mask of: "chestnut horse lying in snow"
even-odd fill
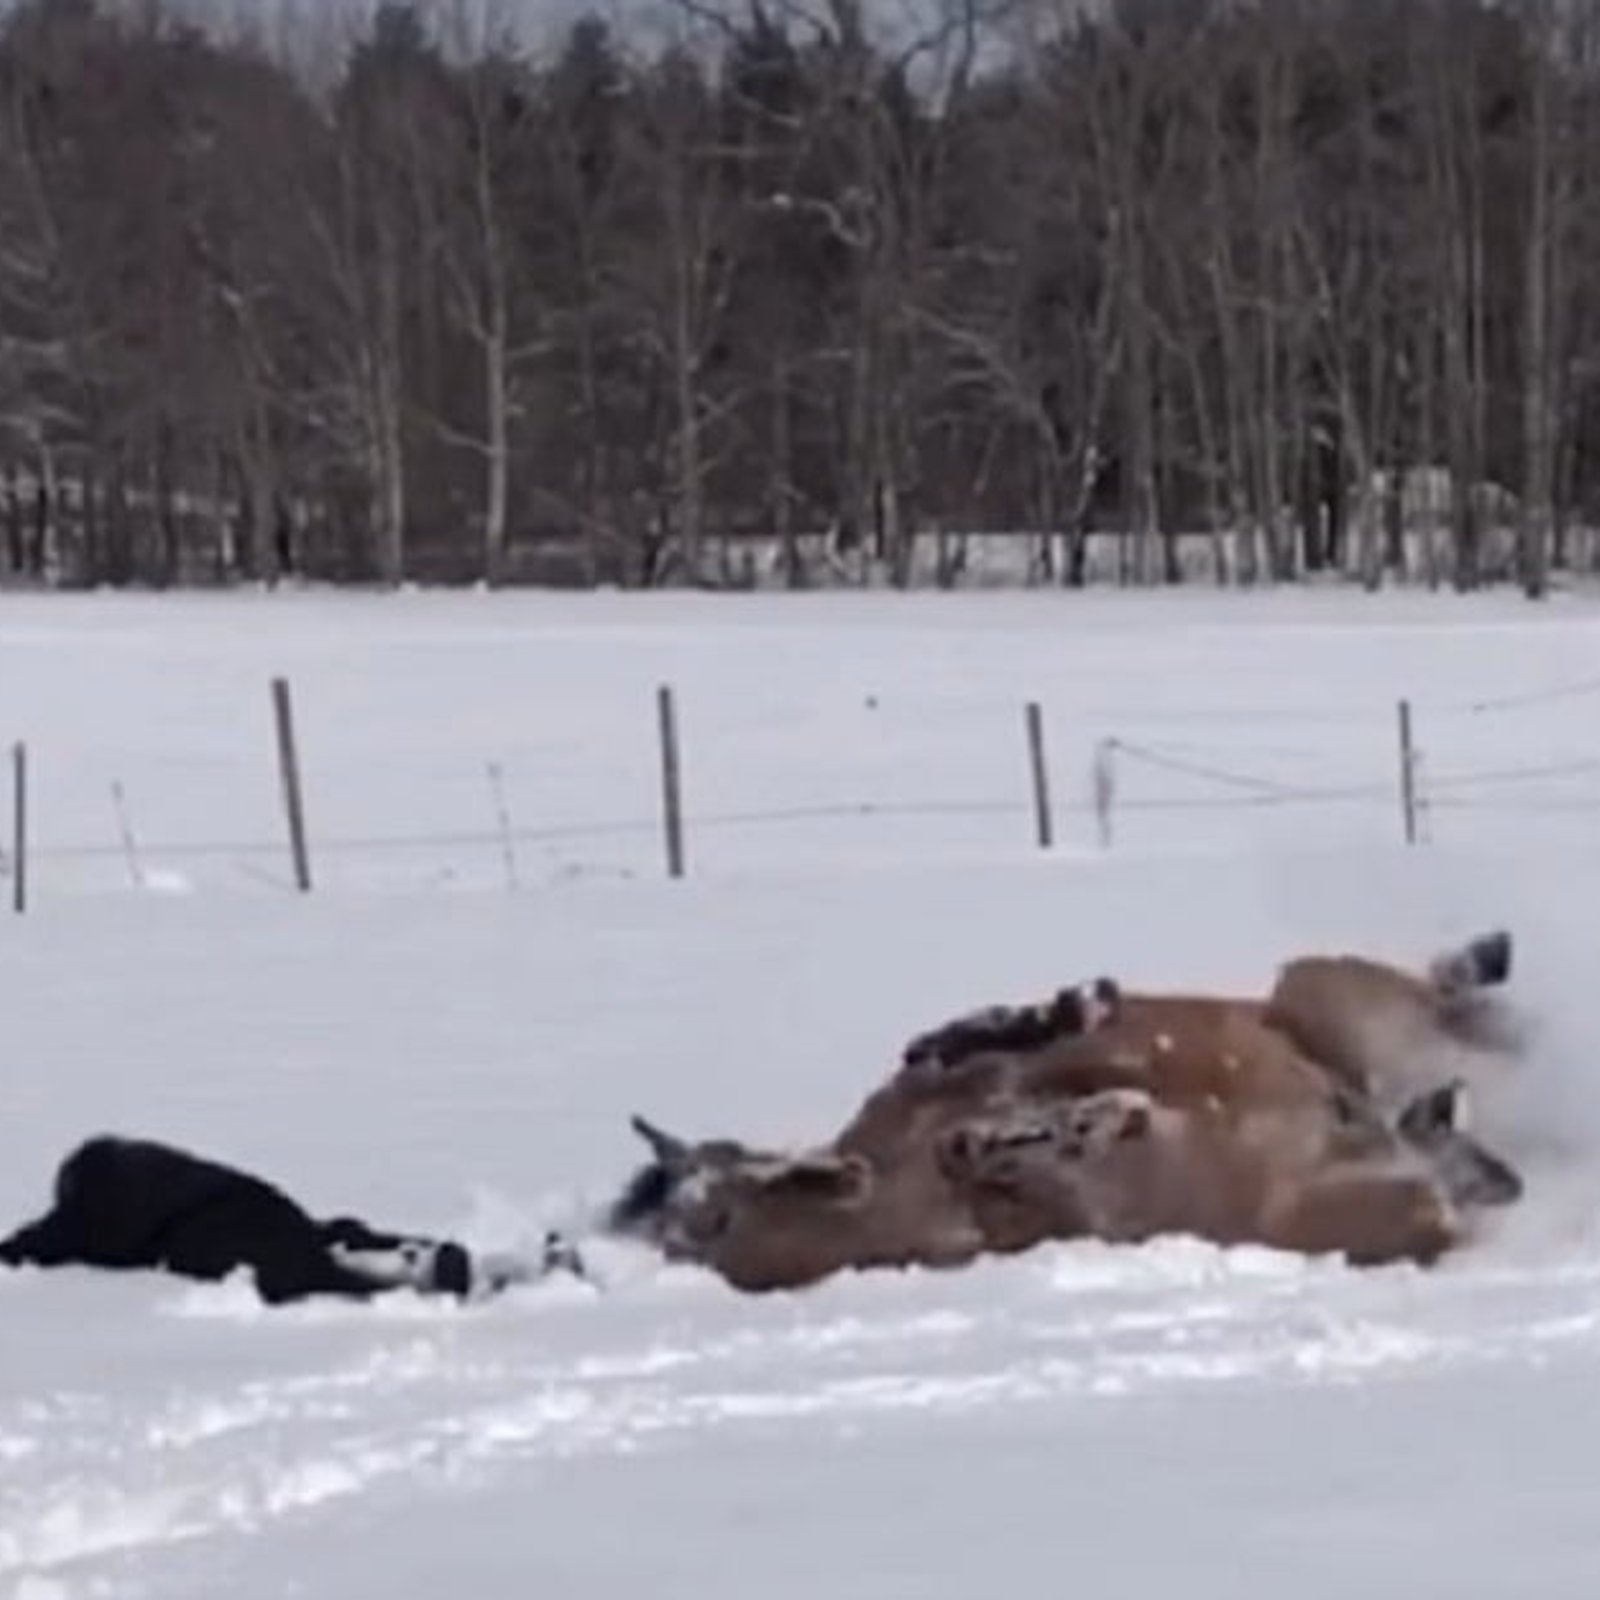
[[[1250,1241],[1310,1253],[1341,1253],[1356,1264],[1434,1260],[1469,1236],[1473,1212],[1519,1198],[1519,1176],[1465,1132],[1465,1074],[1504,1042],[1501,1013],[1488,992],[1509,976],[1510,937],[1491,933],[1437,960],[1423,976],[1357,957],[1307,957],[1287,963],[1266,1000],[1122,992],[1109,979],[1062,992],[1045,1006],[977,1012],[911,1041],[899,1069],[828,1144],[795,1154],[758,1151],[731,1140],[684,1141],[634,1117],[653,1154],[609,1212],[610,1229],[651,1243],[671,1259],[702,1263],[742,1290],[800,1287],[847,1268],[962,1265],[985,1253],[1013,1253],[1050,1239],[1138,1240],[1177,1231],[1227,1244]]]

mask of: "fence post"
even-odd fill
[[[514,833],[504,787],[502,768],[498,762],[491,762],[486,766],[499,827],[502,857],[507,879],[508,890],[515,892],[519,887],[514,841]]]
[[[673,692],[670,686],[663,685],[658,688],[658,716],[661,747],[664,825],[668,869],[670,877],[681,878],[685,872],[684,843],[681,804],[681,783],[679,749]]]
[[[1416,794],[1415,779],[1416,763],[1410,701],[1402,698],[1397,704],[1400,768],[1399,778],[1405,838],[1408,845],[1416,844]]]
[[[1097,744],[1092,775],[1093,802],[1097,821],[1099,842],[1102,849],[1110,849],[1113,842],[1113,813],[1115,794],[1115,753],[1117,742],[1114,737],[1101,739]]]
[[[296,884],[300,892],[309,892],[312,884],[305,828],[299,764],[294,731],[289,685],[284,677],[275,677],[272,682],[280,773],[294,865]]]
[[[1040,849],[1050,850],[1053,840],[1052,819],[1048,783],[1048,775],[1041,706],[1036,702],[1029,702],[1024,710],[1030,762],[1037,841]]]
[[[26,911],[27,897],[27,755],[25,743],[19,741],[13,745],[13,832],[12,855],[13,883],[13,909],[18,915]]]
[[[120,780],[112,780],[111,791],[122,845],[132,884],[135,889],[144,889],[145,879],[135,837],[129,820],[124,789]]]

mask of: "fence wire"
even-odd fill
[[[1311,730],[1341,726],[1346,737],[1302,742],[1133,738],[1117,732],[1091,741],[1095,752],[1113,763],[1098,793],[1085,758],[1083,784],[1060,783],[1065,762],[1059,750],[1047,756],[1050,817],[1085,822],[1104,848],[1115,848],[1109,824],[1119,818],[1258,816],[1264,812],[1343,808],[1396,818],[1404,797],[1391,711],[1298,707],[1196,709],[1182,714],[1186,722],[1204,727],[1296,724]],[[507,881],[519,881],[518,849],[627,846],[631,859],[564,859],[558,872],[643,873],[659,848],[664,820],[658,807],[535,823],[517,822],[507,798],[504,762],[488,762],[492,794],[482,793],[484,825],[317,829],[318,768],[313,760],[305,776],[312,799],[312,855],[325,861],[427,856],[433,877],[453,875],[462,852],[472,852],[481,870],[496,852]],[[1412,789],[1421,814],[1552,817],[1600,812],[1600,759],[1541,751],[1482,765],[1448,760],[1435,767],[1429,734],[1448,756],[1451,722],[1576,702],[1600,695],[1600,675],[1552,683],[1496,699],[1416,705],[1421,726]],[[1021,762],[1020,727],[1008,734],[996,715],[992,738],[973,745],[992,769],[1002,734],[1017,740],[1014,793],[983,792],[914,798],[885,793],[748,805],[685,805],[683,823],[690,846],[745,831],[799,829],[810,825],[950,819],[1003,820],[1013,846],[1028,838],[1022,824],[1038,815]],[[42,838],[29,847],[28,861],[49,868],[123,863],[136,887],[167,864],[224,862],[251,879],[291,893],[294,886],[269,868],[288,859],[287,833],[254,826],[211,837],[144,835],[136,824],[138,793],[118,776],[108,784],[116,809],[106,808],[106,837]],[[247,764],[216,752],[131,750],[120,740],[115,760],[167,775],[154,790],[208,780],[225,787]],[[435,810],[440,792],[459,786],[444,809],[469,806],[468,788],[483,783],[469,768],[412,763],[388,753],[361,770],[382,774],[381,794],[430,787]],[[974,706],[899,706],[926,718],[913,731],[937,736],[928,758],[943,756],[952,731],[968,736],[976,727]],[[566,741],[522,753],[586,789],[581,752]],[[1075,712],[1075,764],[1086,732],[1104,721]],[[761,760],[783,751],[781,731],[755,746]],[[741,734],[730,727],[716,730],[723,761]],[[271,772],[265,758],[247,770],[257,789]],[[803,769],[809,786],[827,788],[813,758]],[[1157,723],[1168,711],[1129,715],[1131,724]],[[15,864],[0,846],[0,876],[12,876]],[[1299,776],[1271,770],[1288,763],[1302,769]]]

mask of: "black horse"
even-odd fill
[[[462,1299],[490,1294],[557,1269],[583,1274],[576,1250],[557,1234],[547,1234],[542,1260],[535,1265],[510,1257],[478,1255],[454,1240],[379,1230],[352,1216],[317,1219],[275,1185],[249,1172],[153,1140],[100,1135],[81,1143],[57,1170],[53,1206],[42,1216],[0,1241],[0,1264],[162,1270],[191,1279],[216,1282],[242,1267],[252,1269],[257,1293],[272,1306],[323,1294],[363,1300],[400,1287]]]

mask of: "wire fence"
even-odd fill
[[[801,706],[759,728],[711,728],[705,749],[680,734],[674,689],[658,688],[656,730],[619,755],[616,738],[590,742],[569,733],[470,764],[434,750],[350,750],[347,740],[325,740],[301,758],[286,681],[272,684],[277,737],[260,748],[129,750],[53,772],[21,743],[12,746],[10,832],[0,831],[0,869],[16,911],[41,894],[105,887],[182,891],[202,886],[260,887],[289,894],[345,885],[527,887],[578,877],[693,876],[703,871],[972,851],[1107,852],[1159,843],[1232,848],[1273,837],[1366,837],[1429,844],[1444,828],[1585,824],[1600,808],[1600,758],[1577,753],[1593,736],[1586,708],[1600,709],[1600,675],[1549,682],[1494,699],[1362,707],[1333,704],[1054,708],[1042,699],[1006,708],[992,701],[884,709],[870,700],[871,734],[854,751],[800,726]],[[528,771],[540,773],[538,807],[528,806]]]

